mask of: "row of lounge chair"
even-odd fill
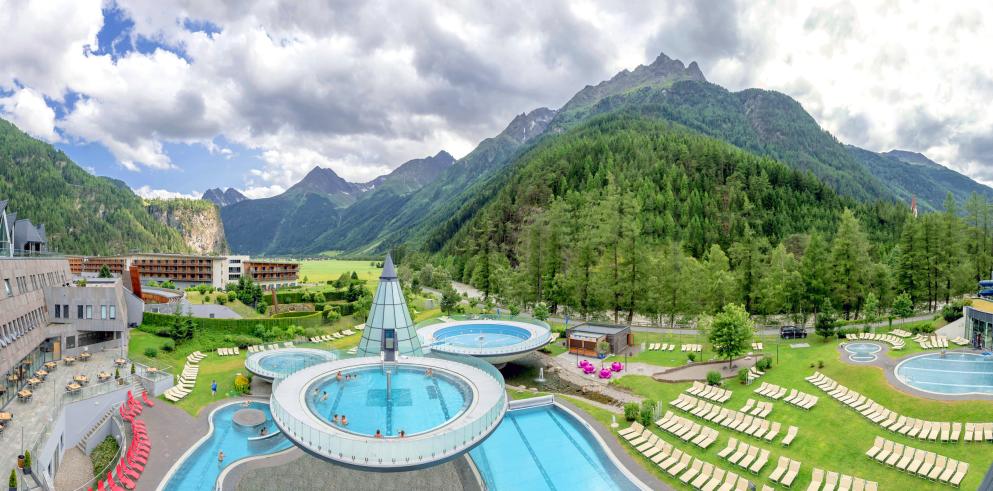
[[[959,346],[966,346],[970,344],[969,340],[960,336],[958,336],[952,339],[949,341]]]
[[[642,440],[648,430],[639,423],[635,422],[630,427],[620,430],[619,434],[647,458],[674,477],[678,477],[683,482],[697,489],[704,491],[746,491],[749,487],[749,481],[745,478],[720,468],[710,463],[695,458],[661,439],[657,439],[654,444],[650,444],[649,439]],[[666,414],[671,420],[675,417],[670,413]],[[665,421],[664,417],[659,422]]]
[[[765,374],[765,372],[760,370],[754,366],[749,368],[747,375],[747,382],[750,383]]]
[[[789,488],[795,480],[799,472],[801,465],[799,461],[793,460],[781,455],[778,460],[777,466],[770,475],[769,478],[771,481],[776,482],[785,487]]]
[[[819,398],[816,396],[799,391],[796,389],[790,389],[790,394],[782,399],[785,402],[796,406],[802,409],[807,410],[811,409],[818,402]]]
[[[650,351],[674,351],[676,346],[675,344],[657,343],[649,343],[647,350]]]
[[[335,332],[329,335],[324,335],[310,338],[310,341],[316,343],[332,341],[340,339],[357,334],[356,332],[350,329],[346,329],[339,332]]]
[[[928,421],[902,416],[857,392],[839,384],[836,381],[816,371],[814,374],[805,378],[810,382],[840,402],[848,406],[871,421],[886,429],[909,437],[941,442],[958,441],[961,437],[962,423],[938,422]],[[993,428],[991,428],[991,437],[993,437]]]
[[[197,364],[208,356],[199,351],[196,351],[188,355],[186,359],[188,364]]]
[[[763,382],[759,388],[754,391],[757,394],[776,400],[778,400],[787,394],[787,388],[774,384]]]
[[[754,474],[758,474],[761,470],[769,461],[770,451],[749,444],[744,442],[739,442],[736,438],[732,437],[725,448],[718,453],[718,457],[726,459],[731,463],[749,471]]]
[[[752,349],[757,351],[761,351],[765,348],[762,342],[753,342],[752,344],[751,342]]]
[[[218,348],[216,353],[220,356],[232,356],[241,354],[240,353],[238,346],[230,348]]]
[[[281,347],[279,343],[275,343],[267,345],[260,345],[250,346],[247,348],[250,353],[254,353],[259,352],[270,350],[275,350],[283,348],[294,348],[295,346],[291,340],[286,342],[285,341]]]
[[[976,442],[989,441],[993,442],[993,423],[971,423],[967,422],[965,425],[965,431],[963,440],[967,442]]]
[[[767,402],[761,401],[757,402],[753,399],[749,398],[746,402],[745,406],[741,409],[741,412],[762,418],[766,418],[773,408],[772,402]]]
[[[921,478],[933,481],[947,483],[958,488],[968,471],[969,464],[927,451],[891,441],[882,437],[877,436],[872,447],[866,452],[866,456],[881,463],[901,470]]]
[[[686,352],[702,352],[703,347],[699,344],[682,344],[681,347],[681,351]]]
[[[731,398],[733,394],[733,391],[714,386],[708,385],[701,382],[693,382],[692,386],[686,390],[686,393],[716,402],[722,404]]]
[[[815,468],[813,471],[811,481],[806,491],[817,491],[822,489],[823,484],[823,491],[833,491],[836,489],[839,491],[878,491],[878,483],[874,481],[870,481],[860,478],[838,473],[838,472],[829,471],[825,474],[824,469]]]
[[[680,438],[685,442],[690,442],[702,448],[706,449],[715,442],[719,435],[718,431],[673,414],[670,410],[662,418],[656,421],[656,425],[663,430],[668,432]]]
[[[889,334],[859,333],[846,335],[846,339],[864,340],[885,342],[891,345],[896,350],[900,350],[905,348],[905,341],[900,337]]]
[[[947,336],[937,335],[927,336],[919,334],[911,338],[916,342],[918,342],[922,349],[943,349],[949,347]]]
[[[189,395],[195,387],[197,377],[199,370],[198,361],[192,364],[189,359],[178,379],[177,384],[164,392],[164,397],[173,402],[177,402]]]
[[[741,412],[719,406],[706,401],[700,400],[682,393],[676,400],[670,401],[672,405],[697,417],[756,438],[771,442],[777,437],[781,429],[781,423],[773,422]],[[783,446],[789,446],[798,434],[798,427],[790,426],[782,442]]]

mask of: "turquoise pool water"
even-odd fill
[[[571,415],[554,406],[509,411],[500,425],[487,439],[470,453],[488,488],[493,491],[516,490],[603,491],[612,490],[625,491],[638,489],[611,461],[585,427]]]
[[[456,346],[472,348],[488,348],[509,346],[527,340],[531,334],[527,329],[501,324],[467,324],[440,329],[434,335],[435,339]]]
[[[398,372],[392,372],[391,397],[387,399],[385,374],[379,366],[341,372],[356,375],[355,379],[338,381],[334,373],[308,386],[306,401],[309,409],[316,415],[331,425],[335,414],[348,416],[348,425],[340,428],[353,433],[371,436],[378,430],[386,437],[397,436],[402,429],[408,436],[436,428],[450,421],[462,413],[471,401],[471,391],[466,383],[441,372],[435,372],[434,376],[428,377],[421,368],[401,367]]]
[[[948,394],[966,394],[970,393],[993,394],[993,360],[988,360],[982,355],[966,353],[946,353],[943,358],[939,352],[907,359],[896,367],[896,374],[900,380],[909,385],[925,391]]]
[[[275,373],[278,375],[288,375],[304,368],[325,362],[334,360],[336,358],[330,353],[324,355],[320,355],[315,353],[299,352],[291,352],[287,353],[279,353],[266,356],[259,361],[259,366],[264,369]]]
[[[845,350],[850,353],[849,359],[858,362],[871,362],[877,359],[876,353],[881,352],[881,347],[872,343],[850,343],[845,345]]]
[[[211,491],[215,489],[215,482],[223,469],[246,457],[274,453],[288,448],[293,444],[282,435],[276,435],[266,439],[250,442],[248,438],[259,436],[259,428],[247,428],[236,425],[232,421],[234,414],[245,406],[233,404],[218,409],[212,416],[213,432],[208,440],[201,443],[183,462],[176,470],[164,488],[165,491]],[[248,407],[261,410],[266,414],[266,427],[270,434],[278,430],[273,421],[268,404],[253,402]],[[218,454],[222,450],[226,456],[222,464],[218,462]]]

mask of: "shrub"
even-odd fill
[[[158,355],[158,351],[156,348],[152,347],[147,347],[144,351],[144,355],[150,358],[154,358]]]
[[[9,482],[9,488],[12,489],[17,489],[17,479],[16,472],[13,468],[10,473]]]
[[[115,369],[115,373],[114,375],[115,379],[121,379],[119,367],[116,368]]]
[[[962,310],[963,306],[959,305],[957,306],[958,302],[952,302],[954,303],[947,304],[943,307],[941,312],[942,316],[947,322],[951,322],[956,320],[962,316]]]
[[[268,307],[268,304],[264,302],[259,302],[256,308],[256,309],[259,314],[265,314]]]
[[[743,385],[747,384],[748,380],[748,370],[742,369],[738,371],[737,376],[739,382]]]
[[[162,351],[167,352],[171,352],[175,350],[175,341],[171,339],[166,339],[164,343],[163,343],[161,347]]]
[[[113,436],[108,436],[95,447],[90,456],[93,467],[94,475],[100,475],[106,473],[107,468],[113,461],[119,449],[119,444]]]
[[[212,299],[210,295],[206,295],[204,298],[204,304],[211,303]]]
[[[239,373],[235,377],[234,382],[234,386],[235,390],[242,394],[247,394],[250,390],[250,386],[251,382],[249,378]]]
[[[722,377],[720,373],[716,371],[709,371],[706,376],[708,384],[713,385],[720,385]]]
[[[30,451],[25,451],[24,454],[24,468],[26,469],[30,469],[32,465]]]
[[[221,305],[225,305],[227,302],[227,295],[223,294],[218,294],[216,298],[218,304]]]
[[[232,302],[238,299],[237,294],[236,292],[231,292],[227,294],[227,301]]]
[[[640,421],[643,426],[648,427],[652,424],[654,417],[656,402],[650,399],[646,399],[642,401],[640,412]]]
[[[638,404],[631,402],[623,405],[624,411],[624,416],[627,421],[634,421],[639,418],[640,409]]]
[[[767,371],[771,369],[773,365],[773,360],[769,357],[762,357],[757,364],[758,369],[763,371]]]
[[[694,353],[689,353],[687,356],[689,362],[694,362],[696,359],[696,354]]]
[[[818,363],[818,368],[820,369],[824,368],[824,364],[823,360],[818,360],[817,365]]]

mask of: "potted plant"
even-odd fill
[[[24,456],[23,466],[23,470],[24,474],[29,475],[31,474],[31,468],[32,464],[31,459],[31,455],[29,451],[25,451]]]
[[[12,469],[10,474],[9,481],[9,491],[17,491],[17,481],[16,470]]]
[[[607,341],[602,341],[597,343],[597,347],[598,357],[602,359],[606,358],[607,354],[610,350],[610,345]]]
[[[115,368],[115,379],[121,379],[120,372],[119,368]]]

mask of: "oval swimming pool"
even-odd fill
[[[276,373],[278,375],[288,375],[300,369],[305,368],[320,363],[333,360],[334,356],[323,356],[315,353],[301,352],[296,352],[292,353],[278,353],[274,355],[265,357],[260,359],[259,364],[263,369]]]
[[[849,353],[849,360],[864,363],[875,361],[877,358],[876,354],[882,349],[879,345],[872,343],[850,343],[845,345],[844,349]]]
[[[348,426],[335,425],[342,430],[372,437],[378,429],[384,437],[398,436],[402,429],[407,436],[425,432],[443,425],[453,420],[467,408],[472,399],[472,391],[468,384],[452,375],[437,370],[430,378],[422,368],[397,368],[391,374],[389,398],[387,395],[387,380],[384,372],[379,366],[341,371],[343,377],[347,374],[355,378],[339,381],[336,374],[330,374],[308,385],[306,400],[308,408],[317,416],[329,424],[334,424],[334,415],[346,415]]]
[[[912,357],[900,363],[895,370],[896,375],[901,382],[923,391],[942,394],[962,395],[969,394],[993,394],[993,361],[979,354],[950,352],[945,354],[933,353]]]
[[[484,324],[474,323],[443,328],[433,334],[437,341],[456,346],[474,348],[488,348],[509,346],[526,340],[532,335],[529,331],[522,328],[504,324]]]
[[[600,444],[576,418],[557,406],[550,405],[533,408],[508,411],[503,421],[491,436],[469,453],[488,489],[495,491],[512,490],[580,490],[631,491],[640,489],[613,462]]]

